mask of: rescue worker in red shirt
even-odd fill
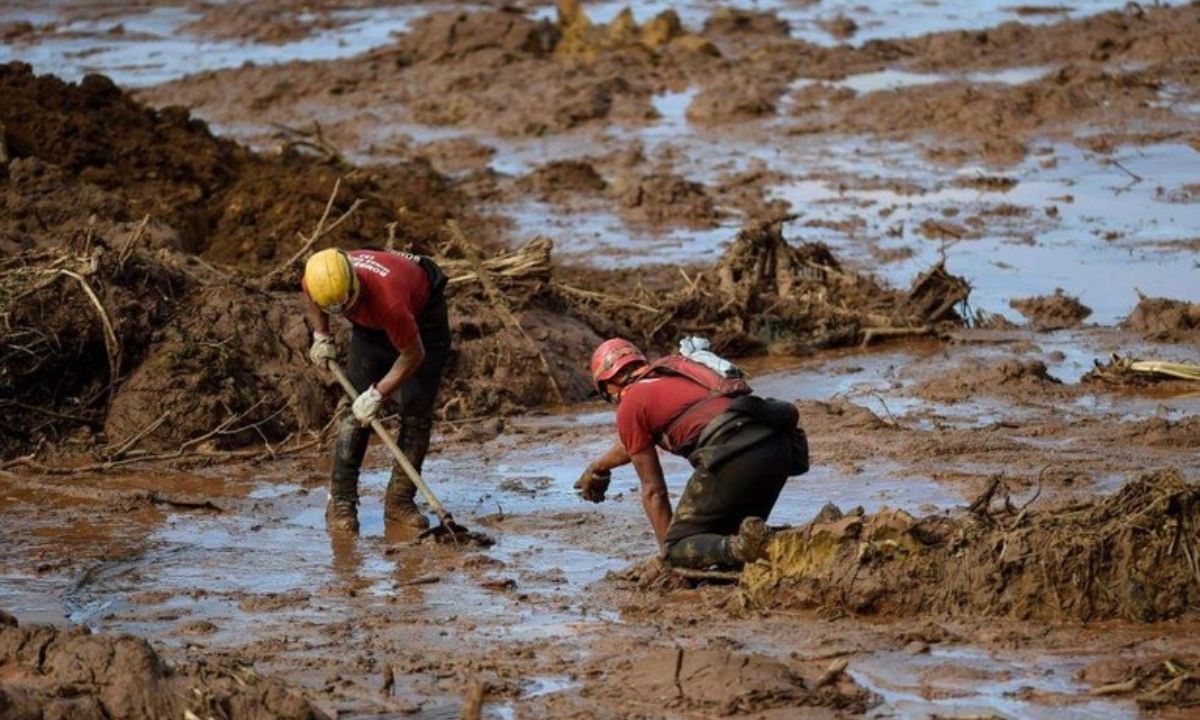
[[[613,469],[631,462],[641,482],[641,502],[660,546],[660,556],[673,566],[691,568],[740,565],[764,557],[768,535],[766,521],[788,477],[808,470],[807,441],[797,423],[799,414],[791,404],[755,397],[745,381],[726,377],[704,365],[680,356],[668,356],[650,364],[638,348],[624,339],[611,339],[598,346],[591,359],[592,381],[605,399],[617,404],[616,421],[619,439],[605,454],[590,464],[575,486],[585,500],[603,502]],[[689,459],[694,468],[676,508],[672,511],[656,445]]]
[[[301,285],[308,301],[307,316],[314,330],[310,360],[324,371],[337,354],[328,317],[341,314],[352,324],[346,367],[347,378],[360,393],[338,425],[326,515],[329,528],[357,533],[358,477],[370,436],[369,424],[389,397],[401,408],[401,428],[397,443],[419,472],[429,445],[435,401],[451,345],[445,292],[446,276],[430,258],[403,252],[327,249],[316,253],[308,260]],[[400,468],[394,466],[384,497],[384,520],[417,530],[429,527],[429,521],[415,506],[416,487]]]

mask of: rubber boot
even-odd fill
[[[340,422],[335,447],[326,515],[327,525],[332,530],[356,533],[359,529],[357,514],[359,469],[364,458],[369,438],[369,430],[361,427],[351,414],[347,412]]]
[[[766,557],[766,550],[769,537],[769,530],[765,522],[762,518],[752,516],[744,518],[740,524],[738,534],[729,538],[729,545],[730,553],[735,561],[742,563],[751,563]]]
[[[418,509],[415,504],[416,486],[402,468],[394,465],[384,497],[384,515],[385,521],[406,527],[423,530],[430,526],[429,520]],[[425,418],[406,416],[401,419],[401,432],[397,443],[415,469],[420,472],[428,449],[432,426],[432,418]]]

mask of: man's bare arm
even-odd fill
[[[601,457],[589,464],[588,471],[600,473],[605,473],[629,463],[631,459],[622,442],[618,439]]]
[[[631,460],[638,475],[641,485],[641,498],[644,510],[652,526],[661,550],[665,544],[667,529],[673,517],[665,481],[656,449],[652,446],[631,456]]]

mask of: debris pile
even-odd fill
[[[1177,385],[1184,391],[1195,390],[1195,383],[1200,382],[1200,364],[1122,357],[1114,352],[1107,363],[1095,359],[1093,369],[1083,376],[1081,380],[1086,383],[1103,383],[1115,385],[1143,386],[1168,384]]]
[[[964,517],[933,515],[918,519],[902,511],[886,509],[872,515],[851,515],[816,521],[804,527],[779,533],[771,542],[768,560],[745,569],[741,585],[748,602],[758,606],[827,608],[867,614],[902,615],[933,613],[1006,616],[1022,619],[1067,620],[1124,619],[1148,623],[1180,616],[1200,602],[1200,486],[1185,481],[1177,471],[1162,471],[1134,480],[1113,496],[1047,511],[1014,506],[1002,480],[997,477]]]
[[[744,228],[712,270],[700,272],[666,293],[639,287],[632,298],[641,305],[658,309],[656,313],[646,313],[641,307],[627,310],[624,322],[632,338],[651,348],[671,347],[682,333],[708,336],[717,352],[735,355],[758,353],[797,354],[816,348],[843,346],[882,337],[931,334],[942,325],[959,325],[963,321],[955,308],[968,298],[969,285],[938,266],[920,276],[908,294],[885,287],[872,277],[845,270],[825,245],[818,243],[788,244],[781,231],[785,218],[757,222]]]

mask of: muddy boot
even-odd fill
[[[329,499],[326,509],[327,526],[332,530],[356,533],[360,529],[357,517],[359,469],[363,460],[369,438],[369,431],[359,425],[352,415],[347,412],[340,423],[334,449],[333,467],[330,480]]]
[[[729,549],[734,560],[741,563],[751,563],[765,557],[769,533],[768,527],[762,518],[750,516],[743,519],[740,525],[738,534],[729,538]]]
[[[357,514],[358,499],[357,494],[357,477],[335,477],[331,481],[328,501],[326,508],[326,519],[328,528],[333,531],[357,533],[359,529]]]
[[[386,521],[399,525],[423,530],[429,527],[429,521],[417,508],[414,501],[417,490],[416,486],[401,468],[393,467],[384,500],[384,516]],[[401,420],[401,432],[398,438],[398,445],[415,469],[420,472],[427,452],[432,426],[432,418],[409,416],[403,416]]]
[[[384,517],[386,522],[405,527],[422,530],[426,529],[430,526],[430,522],[417,508],[415,502],[416,487],[400,467],[394,467],[384,496]]]

